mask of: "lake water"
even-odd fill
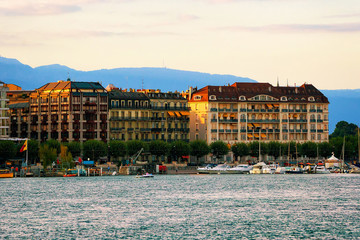
[[[0,179],[0,239],[213,239],[360,239],[360,175],[307,175],[158,175],[151,179],[137,179],[132,176],[93,177],[73,178],[26,178]]]

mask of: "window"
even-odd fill
[[[201,100],[202,97],[198,95],[197,95],[193,98],[196,100]]]
[[[308,98],[308,101],[313,102],[315,101],[315,98],[312,96]]]
[[[209,100],[216,100],[216,96],[215,95],[211,95],[209,98]]]
[[[245,101],[246,99],[246,97],[244,96],[240,96],[239,99],[241,101]]]
[[[283,96],[281,97],[281,101],[287,101],[287,97]]]

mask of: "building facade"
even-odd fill
[[[16,85],[12,84],[6,84],[9,88],[7,95],[9,100],[10,122],[10,137],[15,138],[30,138],[30,130],[29,132],[30,127],[29,104],[30,94],[35,91],[31,90],[24,90],[20,87]]]
[[[92,139],[106,141],[108,140],[108,126],[107,122],[108,106],[108,100],[107,91],[97,82],[76,82],[68,80],[48,83],[31,93],[29,102],[30,122],[30,138],[42,141],[49,139],[53,139],[64,142],[71,141],[78,141],[82,142]]]
[[[145,92],[151,103],[151,140],[163,140],[169,142],[180,140],[187,142],[189,142],[190,137],[189,133],[190,131],[189,124],[190,120],[189,115],[190,117],[188,102],[188,100],[176,92],[167,92],[167,93],[151,90],[153,91],[147,91]]]
[[[9,130],[10,126],[9,121],[10,119],[8,111],[9,110],[8,105],[9,100],[7,97],[7,92],[9,89],[4,83],[0,81],[0,138],[8,138],[9,136]]]
[[[140,90],[136,92],[133,90],[128,91],[116,90],[109,91],[109,107],[110,139],[126,140],[140,140],[144,141],[161,140],[169,142],[180,140],[189,142],[189,109],[187,99],[183,97],[178,93],[164,93],[157,90]]]
[[[329,124],[328,119],[329,114],[328,109],[329,100],[311,84],[304,84],[298,87],[287,87],[273,86],[268,83],[234,83],[233,85],[223,86],[207,86],[201,89],[190,90],[189,95],[189,104],[191,108],[190,123],[190,140],[200,139],[206,140],[208,144],[217,140],[221,140],[231,145],[237,142],[261,141],[265,142],[274,141],[286,142],[290,141],[303,142],[309,141],[318,142],[328,141],[329,132],[328,127]]]
[[[108,92],[109,96],[109,115],[110,135],[110,139],[127,141],[130,140],[139,140],[148,141],[150,140],[151,126],[151,121],[150,117],[151,107],[150,100],[144,93],[132,92],[125,92],[118,90],[113,90]]]

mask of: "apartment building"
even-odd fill
[[[329,114],[328,109],[329,101],[320,91],[310,84],[304,84],[300,86],[291,87],[273,86],[268,83],[242,83],[238,82],[231,85],[225,86],[207,86],[198,90],[196,89],[190,89],[189,94],[189,104],[191,108],[190,121],[190,140],[199,139],[206,140],[209,144],[214,141],[221,140],[229,144],[233,144],[237,142],[264,141],[277,141],[286,142],[290,141],[303,142],[309,141],[318,142],[328,141],[329,132],[328,128],[329,124],[328,119]]]
[[[190,115],[189,111],[188,100],[182,96],[177,92],[161,92],[157,90],[148,90],[144,92],[150,100],[151,106],[151,140],[163,140],[169,142],[180,140],[184,141],[189,142],[189,136],[190,129],[189,127]]]
[[[64,142],[71,141],[79,141],[81,142],[92,139],[106,141],[108,140],[108,126],[107,122],[108,106],[108,99],[107,92],[99,82],[76,82],[69,79],[66,81],[62,81],[47,83],[30,94],[29,108],[30,116],[30,138],[45,141],[48,139],[53,139]]]
[[[29,132],[30,127],[29,106],[29,102],[30,94],[35,90],[24,90],[20,87],[14,84],[5,84],[9,89],[7,95],[9,100],[10,122],[10,137],[15,138],[30,138],[30,130]]]
[[[113,90],[108,92],[109,98],[109,109],[110,139],[121,140],[125,141],[132,140],[138,140],[149,141],[151,133],[151,118],[150,120],[151,108],[150,100],[144,93],[132,92],[126,92],[118,90]]]
[[[8,109],[9,111],[8,104],[9,100],[7,97],[7,91],[10,89],[4,84],[5,83],[0,81],[0,138],[8,138],[9,136],[9,118]]]

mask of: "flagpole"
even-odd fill
[[[28,143],[28,139],[26,139],[26,144],[27,144],[26,148],[27,146],[26,153],[26,166],[28,170],[28,154],[29,148]]]

